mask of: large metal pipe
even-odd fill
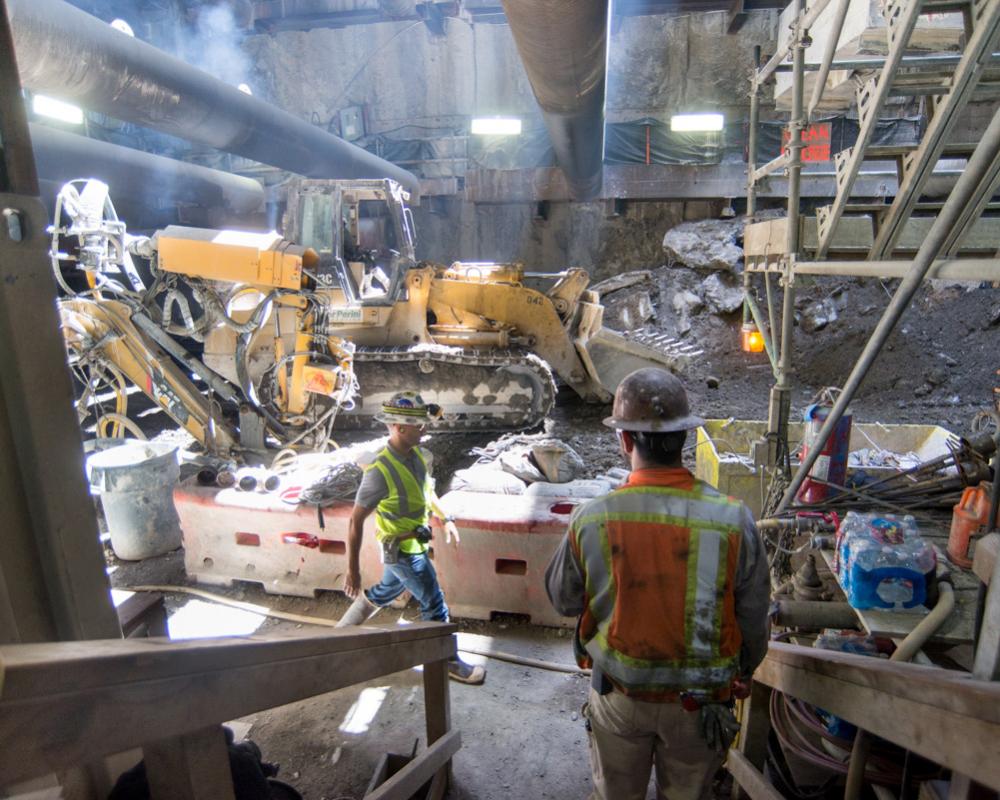
[[[39,176],[43,182],[51,182],[59,186],[73,179],[96,177],[108,184],[114,201],[120,196],[146,199],[150,207],[157,207],[165,202],[189,204],[219,209],[234,215],[244,215],[263,210],[265,190],[256,180],[164,157],[70,133],[40,124],[30,124],[29,128]],[[42,197],[50,205],[54,198]]]
[[[608,36],[609,3],[604,0],[503,0],[503,6],[524,67],[543,115],[558,163],[566,177],[573,199],[584,200],[596,197],[601,190],[604,143],[604,114]]]
[[[22,83],[29,88],[134,123],[312,178],[392,178],[416,194],[420,183],[412,173],[247,94],[139,40],[118,31],[102,21],[60,0],[10,0],[11,23]]]

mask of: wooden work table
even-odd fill
[[[444,792],[450,759],[461,743],[458,731],[451,731],[447,660],[457,652],[453,624],[417,623],[403,627],[381,628],[364,626],[316,633],[263,634],[207,640],[127,639],[0,646],[0,654],[6,671],[0,709],[0,786],[92,763],[107,755],[142,746],[154,796],[188,800],[231,800],[233,793],[221,722],[423,664],[428,748],[371,797],[407,797],[427,779],[438,776],[438,795]]]

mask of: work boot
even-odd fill
[[[481,666],[473,666],[463,661],[457,656],[448,661],[448,672],[451,679],[461,683],[473,685],[479,685],[483,683],[486,675],[486,670]]]
[[[374,615],[378,611],[379,607],[369,601],[363,591],[360,592],[355,600],[335,626],[336,628],[361,625]]]

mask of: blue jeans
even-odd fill
[[[405,590],[409,590],[421,606],[421,618],[426,621],[448,622],[449,612],[432,563],[426,553],[409,555],[400,553],[396,564],[384,564],[383,576],[380,583],[367,590],[365,594],[370,602],[381,607],[389,604]]]

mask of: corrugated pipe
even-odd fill
[[[596,197],[601,192],[604,143],[604,114],[610,4],[605,0],[503,0],[503,6],[523,64],[545,121],[558,164],[564,173],[574,200],[586,200]]]
[[[7,0],[21,81],[27,87],[108,115],[308,177],[317,178],[392,178],[416,194],[420,184],[414,174],[247,94],[198,69],[112,27],[106,23],[61,0]]]

